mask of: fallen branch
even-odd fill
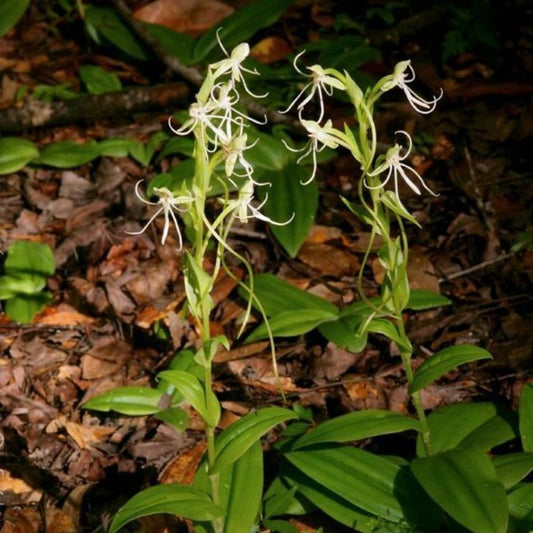
[[[149,87],[139,87],[98,95],[83,96],[70,100],[49,103],[31,99],[21,108],[12,108],[0,111],[0,134],[17,134],[26,132],[32,128],[61,126],[75,123],[91,121],[133,113],[186,106],[190,99],[190,91],[184,83],[178,82]]]

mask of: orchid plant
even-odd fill
[[[111,525],[110,532],[141,516],[167,511],[193,521],[195,531],[202,533],[249,533],[257,530],[259,522],[272,531],[295,531],[293,526],[279,517],[318,508],[357,531],[441,530],[459,524],[475,532],[504,533],[508,519],[505,489],[485,451],[509,438],[509,432],[485,442],[484,423],[493,418],[495,427],[501,429],[501,420],[491,405],[459,412],[446,411],[440,415],[451,423],[456,415],[468,428],[450,446],[435,415],[426,416],[421,391],[425,386],[460,364],[491,357],[483,348],[455,346],[442,350],[414,369],[412,345],[406,333],[403,315],[411,300],[406,268],[409,250],[404,221],[418,224],[401,200],[400,180],[415,194],[434,193],[417,170],[408,163],[413,141],[406,131],[395,132],[402,140],[378,156],[377,133],[373,117],[375,104],[386,92],[399,88],[417,113],[427,114],[434,110],[443,93],[426,101],[411,89],[415,74],[409,61],[400,62],[391,73],[363,92],[348,73],[316,65],[301,70],[295,58],[295,69],[309,80],[283,113],[295,109],[309,140],[301,149],[285,143],[300,164],[310,156],[313,167],[301,186],[306,187],[316,178],[319,153],[326,148],[347,150],[360,165],[362,176],[358,183],[358,202],[343,200],[350,210],[371,226],[371,239],[356,281],[361,301],[357,303],[357,318],[347,336],[364,340],[369,332],[387,336],[399,349],[416,417],[376,410],[349,413],[313,427],[311,414],[297,405],[292,408],[272,407],[255,410],[217,434],[222,409],[212,387],[212,360],[219,351],[230,348],[227,337],[212,335],[210,322],[214,304],[211,294],[222,268],[239,283],[249,302],[242,323],[242,334],[253,305],[266,321],[259,329],[271,340],[274,370],[277,375],[273,341],[275,316],[270,327],[250,265],[231,245],[228,238],[233,222],[247,223],[252,218],[273,225],[290,225],[295,214],[284,220],[273,220],[261,211],[268,199],[269,183],[257,179],[246,152],[256,143],[250,142],[247,130],[251,123],[266,123],[249,117],[239,105],[242,92],[253,98],[261,97],[250,90],[245,76],[258,74],[243,65],[251,49],[244,42],[228,53],[219,40],[225,58],[211,65],[186,119],[180,126],[171,118],[168,126],[178,136],[194,135],[194,176],[176,188],[161,186],[151,188],[156,201],[145,198],[138,181],[134,194],[153,211],[146,224],[132,235],[142,234],[159,216],[163,216],[162,244],[166,243],[174,229],[179,250],[184,248],[181,227],[183,218],[187,220],[189,243],[183,252],[184,278],[188,314],[192,317],[198,337],[197,346],[180,351],[167,370],[158,373],[158,389],[123,387],[87,401],[86,408],[140,415],[152,414],[182,430],[188,423],[182,404],[188,403],[203,418],[207,451],[191,486],[179,484],[158,485],[138,493],[119,510]],[[389,459],[352,446],[348,442],[409,430],[417,435],[417,457],[410,465],[402,458]],[[300,422],[288,426],[278,447],[285,457],[280,473],[263,497],[263,457],[260,438],[275,426],[299,418]],[[335,91],[345,92],[353,106],[357,127],[338,129],[326,115],[324,99]],[[378,236],[382,243],[377,255],[385,270],[379,298],[368,298],[362,286],[362,275]],[[248,271],[248,284],[241,284],[226,263],[228,253],[243,263]],[[328,321],[349,317],[323,307],[312,316]],[[292,288],[287,293],[295,296],[293,304],[306,303],[311,296]],[[207,209],[208,199],[215,186],[223,191],[213,209]],[[531,454],[519,457],[521,475],[533,466]],[[318,98],[318,117],[307,116],[307,108]],[[477,442],[477,447],[460,448],[467,439]],[[507,477],[507,485],[513,488],[521,478],[513,471],[514,485]],[[533,428],[525,423],[523,434],[532,438]],[[528,389],[526,405],[533,406],[533,395]],[[263,194],[260,203],[254,199],[257,186]],[[436,480],[446,486],[443,494]]]

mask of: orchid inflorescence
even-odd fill
[[[396,144],[388,150],[384,160],[374,161],[376,147],[375,128],[372,117],[373,105],[380,95],[396,87],[402,89],[414,110],[423,114],[432,113],[443,93],[430,100],[425,100],[411,89],[408,84],[415,80],[415,72],[409,60],[398,63],[392,74],[384,77],[365,96],[346,71],[342,73],[332,68],[325,69],[318,64],[307,67],[311,74],[307,74],[298,67],[297,62],[303,52],[295,57],[294,68],[300,74],[311,79],[301,90],[287,108],[279,112],[285,113],[296,106],[301,125],[305,128],[309,141],[301,148],[297,149],[285,144],[290,151],[302,153],[297,161],[300,162],[308,156],[312,158],[312,170],[310,178],[302,183],[305,185],[313,180],[317,171],[317,154],[327,148],[335,149],[341,146],[349,150],[360,163],[365,175],[363,183],[370,189],[382,189],[393,178],[397,200],[401,204],[398,187],[398,178],[402,178],[415,193],[421,194],[421,190],[408,175],[412,175],[426,191],[434,194],[426,185],[419,173],[405,162],[412,149],[412,139],[406,131],[397,132],[406,136],[408,146],[401,156],[401,146]],[[325,114],[324,93],[331,97],[334,89],[346,92],[356,108],[360,138],[359,143],[347,127],[342,131],[334,127],[331,118],[321,124]],[[312,101],[316,96],[318,100],[319,114],[316,120],[303,119],[304,107]],[[376,177],[386,171],[385,179],[381,183],[369,185],[367,177]],[[370,131],[370,139],[364,132]],[[372,171],[372,165],[377,165]]]
[[[285,224],[291,220],[281,223],[273,221],[258,210],[266,203],[268,196],[258,205],[254,205],[253,186],[271,185],[255,180],[253,176],[254,168],[247,159],[245,152],[257,144],[257,140],[249,142],[249,136],[245,131],[250,122],[259,125],[266,125],[266,115],[263,121],[250,117],[238,108],[240,97],[239,90],[240,86],[249,95],[256,98],[267,96],[254,94],[249,88],[245,80],[245,74],[258,75],[257,71],[246,68],[242,64],[251,51],[247,43],[241,43],[228,54],[217,33],[218,42],[226,58],[210,65],[206,78],[197,95],[196,101],[189,107],[189,118],[179,127],[175,127],[172,116],[168,121],[169,129],[177,135],[184,136],[193,133],[197,141],[195,150],[201,152],[209,173],[223,181],[217,168],[222,162],[226,181],[223,188],[227,191],[236,190],[236,199],[226,198],[220,200],[224,206],[222,213],[226,216],[233,212],[233,218],[245,223],[252,218],[276,224]],[[167,238],[171,222],[175,225],[179,247],[182,248],[182,238],[176,213],[182,213],[198,200],[198,187],[192,191],[182,190],[178,196],[165,187],[153,188],[153,194],[159,198],[153,202],[146,199],[139,192],[139,181],[135,189],[137,197],[145,204],[160,206],[141,230],[129,234],[141,234],[162,212],[164,219],[162,245]],[[208,191],[203,189],[201,195],[205,196]]]

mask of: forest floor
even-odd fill
[[[133,194],[136,182],[176,163],[171,157],[145,168],[130,158],[102,157],[87,164],[65,170],[35,165],[0,178],[0,251],[17,239],[46,242],[54,252],[57,270],[47,283],[54,300],[30,324],[20,325],[0,313],[0,524],[2,533],[102,531],[117,508],[141,488],[160,480],[186,480],[204,451],[200,421],[193,416],[186,432],[180,433],[152,417],[129,417],[82,410],[84,400],[121,385],[149,386],[178,349],[196,344],[197,333],[180,311],[185,298],[180,253],[171,235],[164,247],[160,243],[160,227],[135,237],[125,233],[149,218]],[[389,27],[372,18],[368,32],[379,43],[380,57],[362,68],[369,74],[388,72],[399,59],[412,58],[419,88],[427,94],[445,89],[436,111],[430,116],[417,115],[405,104],[390,100],[378,109],[379,131],[406,130],[416,138],[416,153],[410,161],[439,196],[410,196],[405,202],[423,228],[409,228],[411,249],[409,273],[411,287],[439,292],[451,299],[454,305],[405,315],[407,330],[418,358],[451,344],[470,343],[489,349],[494,360],[461,368],[423,391],[425,408],[489,398],[516,409],[519,388],[531,377],[533,336],[531,315],[533,297],[532,156],[533,126],[533,32],[523,17],[493,12],[496,48],[489,50],[472,41],[468,50],[442,61],[442,37],[432,24],[388,42],[384,37]],[[348,156],[340,156],[319,168],[320,207],[312,231],[295,258],[288,257],[262,222],[255,221],[231,235],[233,246],[249,257],[255,272],[269,272],[341,306],[356,300],[355,281],[370,231],[355,220],[338,197],[353,195],[358,169]],[[316,421],[365,407],[410,412],[406,384],[396,348],[374,335],[361,353],[349,353],[314,333],[280,340],[278,345],[279,371],[288,400],[313,409]],[[0,113],[28,105],[29,96],[14,101],[18,90],[43,84],[79,86],[77,68],[88,61],[118,72],[123,83],[146,88],[158,82],[181,81],[162,67],[158,79],[155,68],[113,56],[112,51],[87,44],[89,38],[79,32],[79,20],[50,20],[49,11],[32,6],[19,25],[0,41]],[[217,360],[214,386],[223,404],[223,427],[256,407],[281,402],[266,343],[242,344],[235,337],[237,320],[245,308],[230,277],[221,277],[216,286],[212,329],[230,337],[233,349]],[[83,141],[126,135],[142,139],[165,128],[168,115],[177,109],[164,107],[113,118],[76,117],[70,124],[29,128],[15,133],[41,146],[61,140]],[[288,49],[325,34],[334,35],[336,15],[329,1],[307,1],[293,5],[273,28],[263,30],[253,43],[274,34]],[[153,517],[143,522],[143,531],[177,531],[169,518]],[[372,258],[363,278],[370,296],[380,275],[379,263]],[[406,443],[400,437],[379,443],[383,450],[398,452]],[[320,524],[316,517],[303,518],[298,527],[311,531]],[[414,13],[408,6],[397,13],[392,29]],[[192,100],[195,89],[182,86],[183,110]],[[328,112],[342,114],[342,104],[328,100]],[[526,5],[509,2],[523,13]],[[370,0],[367,7],[384,7]]]

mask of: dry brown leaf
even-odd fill
[[[359,266],[359,260],[352,254],[348,250],[321,243],[304,242],[298,254],[298,258],[303,262],[314,269],[323,274],[337,277],[341,277],[345,275],[354,275],[358,272]]]
[[[6,470],[0,469],[0,495],[4,492],[10,491],[16,494],[25,494],[33,491],[34,489],[30,486],[22,479],[11,476],[10,472]]]
[[[290,44],[286,40],[276,36],[270,36],[263,39],[252,48],[249,55],[262,63],[267,64],[276,62],[285,59],[293,50]]]
[[[226,17],[233,13],[234,9],[225,3],[214,0],[156,0],[134,12],[134,17],[145,22],[163,25],[172,29],[178,32],[187,33],[193,36],[197,36],[212,27]]]

